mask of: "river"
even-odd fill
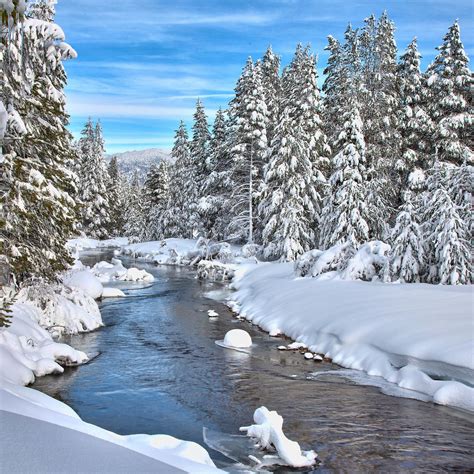
[[[125,284],[127,297],[104,301],[100,305],[105,327],[95,332],[66,338],[66,342],[89,353],[101,352],[99,356],[87,365],[67,369],[63,375],[38,378],[33,387],[67,403],[86,421],[121,434],[144,433],[163,433],[204,444],[202,434],[203,426],[219,432],[237,434],[240,426],[251,424],[253,411],[262,404],[284,416],[284,429],[287,436],[299,442],[304,449],[316,449],[322,462],[313,471],[329,472],[474,471],[474,417],[460,411],[416,400],[385,395],[378,388],[357,384],[347,378],[334,375],[314,378],[311,373],[339,369],[329,362],[318,363],[306,360],[298,353],[278,351],[277,347],[290,341],[272,337],[246,322],[239,322],[223,304],[206,297],[207,292],[222,288],[217,284],[198,281],[190,269],[149,265],[124,259],[124,264],[144,268],[155,276],[154,284]],[[247,330],[255,343],[250,355],[222,348],[215,344],[228,330],[239,327]],[[86,252],[81,259],[87,264],[109,258],[111,252]],[[233,462],[211,449],[211,456],[219,467],[229,467]],[[208,318],[207,312],[210,308],[220,313],[217,319]]]

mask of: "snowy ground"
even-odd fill
[[[361,370],[371,375],[380,377],[401,387],[427,394],[434,402],[474,411],[474,368],[472,346],[474,323],[472,309],[472,287],[417,284],[394,284],[339,280],[319,281],[312,278],[295,278],[293,264],[259,264],[244,266],[238,270],[232,286],[237,290],[232,296],[231,307],[242,316],[270,332],[283,333],[297,341],[306,344],[312,351],[325,354],[344,367]]]
[[[0,417],[2,428],[0,437],[2,468],[7,472],[110,472],[218,472],[205,449],[195,443],[183,441],[166,435],[141,435],[121,436],[82,421],[76,413],[66,405],[46,395],[24,386],[33,383],[36,377],[63,372],[65,366],[87,363],[90,356],[56,340],[62,335],[91,331],[103,325],[96,299],[107,297],[125,297],[124,293],[114,288],[104,288],[103,284],[115,280],[136,282],[153,281],[153,276],[145,271],[134,268],[125,269],[119,261],[114,259],[112,263],[100,262],[91,269],[78,262],[63,277],[64,284],[41,284],[21,290],[12,309],[11,326],[0,329]],[[127,240],[119,239],[115,244],[126,244]],[[87,241],[87,245],[103,246],[82,238]],[[19,460],[18,452],[23,452]]]

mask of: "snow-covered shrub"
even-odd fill
[[[302,255],[295,263],[295,271],[298,276],[309,276],[316,277],[324,273],[342,270],[346,265],[350,257],[353,256],[355,251],[352,245],[348,242],[341,244],[337,244],[324,251],[318,250],[312,250]]]
[[[19,291],[16,302],[21,303],[27,303],[37,308],[40,311],[33,313],[39,317],[36,322],[42,327],[48,330],[53,336],[57,337],[66,334],[74,334],[91,331],[103,325],[99,309],[96,302],[83,291],[79,288],[69,288],[59,284],[52,284],[40,281],[35,281],[34,284],[25,286]]]
[[[250,258],[255,256],[261,252],[261,246],[257,244],[252,243],[248,243],[243,246],[241,252],[243,257],[246,258]]]
[[[305,277],[306,276],[322,278],[332,277],[331,272],[336,277],[346,280],[358,280],[371,281],[377,279],[385,281],[389,280],[389,255],[391,247],[387,244],[381,241],[372,241],[362,245],[357,252],[349,242],[335,245],[324,251],[318,250],[313,250],[305,253],[295,262],[295,272],[297,276]]]
[[[347,263],[341,274],[341,278],[345,280],[358,280],[371,281],[379,279],[385,281],[389,281],[389,265],[390,261],[389,256],[391,246],[381,241],[371,241],[361,246],[355,255],[347,261]]]
[[[217,261],[201,260],[198,265],[197,270],[197,277],[200,279],[207,279],[217,281],[225,281],[232,280],[234,274],[234,270],[226,264]]]

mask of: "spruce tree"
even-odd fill
[[[140,183],[138,171],[135,171],[131,178],[125,211],[125,219],[124,230],[125,236],[129,237],[133,241],[142,241],[146,234],[146,225],[144,203],[144,198],[143,187]]]
[[[164,219],[164,214],[167,208],[169,196],[170,181],[169,172],[169,164],[165,161],[161,161],[150,174],[149,181],[145,183],[145,188],[149,188],[145,192],[146,204],[145,211],[147,222],[147,239],[152,240],[157,240],[165,238]]]
[[[400,102],[400,109],[398,123],[400,139],[401,139],[400,157],[397,162],[397,168],[400,174],[400,187],[406,189],[409,185],[408,180],[409,174],[416,170],[426,170],[429,166],[432,145],[431,141],[432,133],[432,123],[427,110],[428,104],[426,81],[420,70],[420,55],[415,38],[408,46],[405,53],[401,57],[397,72],[397,79]]]
[[[118,167],[117,157],[115,156],[110,159],[107,172],[108,178],[108,199],[110,206],[109,234],[117,236],[122,235],[124,231],[124,214],[125,204],[124,194],[125,192],[123,184],[124,179],[121,174]]]
[[[269,259],[279,258],[281,262],[294,260],[303,253],[314,247],[315,241],[313,228],[314,224],[315,206],[317,202],[317,196],[313,176],[313,163],[308,149],[305,142],[305,131],[298,119],[290,117],[289,110],[285,109],[282,114],[271,145],[272,155],[265,171],[265,198],[260,206],[260,212],[266,224],[263,233],[264,256]]]
[[[81,133],[82,137],[79,141],[80,157],[81,169],[80,173],[81,187],[80,185],[82,208],[82,230],[88,235],[94,238],[102,239],[108,237],[108,230],[110,223],[110,218],[109,199],[106,185],[108,181],[107,171],[104,160],[103,155],[104,148],[101,127],[98,122],[95,127],[90,118]]]
[[[194,238],[199,231],[200,225],[198,210],[197,205],[199,197],[196,185],[195,169],[193,166],[187,132],[185,124],[181,122],[175,134],[175,140],[171,155],[175,162],[170,172],[170,178],[169,203],[163,217],[163,226],[166,237]]]
[[[254,242],[254,235],[256,214],[255,209],[255,201],[262,182],[263,167],[265,162],[267,149],[266,124],[267,113],[262,84],[261,68],[249,58],[236,87],[236,95],[231,104],[230,113],[233,126],[232,135],[232,158],[233,162],[232,177],[233,184],[231,216],[227,232],[229,238],[252,243]]]
[[[434,138],[437,147],[439,160],[460,165],[466,160],[471,163],[474,151],[474,140],[472,130],[472,124],[474,120],[473,111],[473,98],[472,91],[474,84],[473,75],[468,66],[469,60],[465,52],[460,35],[460,28],[457,20],[449,29],[443,40],[443,44],[437,48],[439,52],[427,71],[429,88],[431,93],[430,102],[430,110],[435,129]]]
[[[322,226],[320,238],[320,247],[326,249],[334,245],[348,242],[356,249],[368,240],[369,236],[368,215],[368,208],[366,202],[366,191],[364,182],[365,168],[365,143],[362,133],[363,125],[358,110],[357,105],[354,101],[346,115],[345,129],[341,134],[335,148],[337,152],[333,160],[334,171],[329,179],[330,190],[325,202],[322,217]]]
[[[274,130],[278,123],[281,97],[281,81],[279,72],[280,70],[280,57],[274,54],[271,46],[269,46],[264,55],[261,63],[262,79],[262,83],[267,111],[266,120],[266,131],[268,143],[272,142]]]
[[[423,235],[421,227],[418,221],[419,217],[416,207],[412,204],[412,191],[406,191],[404,195],[404,202],[396,219],[396,222],[391,234],[391,242],[392,246],[391,259],[391,269],[393,279],[408,283],[415,282],[419,282],[423,273],[425,264],[424,243]]]

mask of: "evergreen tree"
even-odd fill
[[[330,190],[325,202],[322,217],[322,229],[320,239],[320,246],[326,249],[334,245],[349,242],[356,249],[368,240],[369,236],[368,215],[368,209],[366,203],[366,191],[364,185],[365,163],[365,144],[362,132],[363,125],[356,104],[353,102],[351,109],[346,115],[345,129],[341,134],[336,146],[337,153],[334,159],[334,170],[329,180]]]
[[[400,158],[397,162],[397,168],[400,173],[400,183],[402,188],[407,188],[409,174],[418,169],[426,170],[429,166],[432,145],[431,141],[432,125],[427,109],[427,84],[420,70],[420,55],[418,51],[416,37],[408,46],[406,52],[401,57],[397,76],[400,101],[400,115],[398,121],[399,133],[401,140]]]
[[[165,238],[164,219],[164,214],[167,208],[169,196],[170,179],[169,176],[169,164],[165,161],[161,161],[149,174],[149,178],[145,184],[146,191],[145,192],[146,200],[145,213],[147,217],[147,238],[150,240],[157,240]]]
[[[128,192],[125,213],[125,217],[124,232],[126,236],[136,241],[142,241],[146,234],[146,225],[143,192],[143,188],[140,183],[138,173],[136,170],[131,179]]]
[[[200,197],[202,190],[202,183],[204,183],[210,171],[211,166],[209,153],[210,137],[209,127],[204,107],[201,101],[198,98],[196,105],[196,110],[194,115],[193,134],[192,140],[190,144],[190,148],[193,165],[195,169],[195,175],[198,182],[194,185],[199,186],[199,190],[196,191]]]
[[[5,35],[2,29],[2,102],[9,115],[3,144],[4,160],[2,167],[1,219],[2,229],[0,253],[5,256],[19,280],[36,275],[51,279],[55,278],[57,272],[66,268],[70,262],[70,257],[64,244],[73,231],[76,217],[76,205],[70,195],[75,193],[74,175],[67,169],[72,156],[71,137],[67,130],[68,118],[65,109],[64,88],[67,80],[62,61],[76,56],[74,50],[64,42],[64,34],[54,22],[54,2],[47,0],[36,1],[23,19],[17,16],[9,23],[10,31]]]
[[[315,240],[313,229],[317,196],[313,176],[313,165],[309,151],[305,144],[305,131],[298,120],[290,117],[289,110],[285,109],[282,114],[271,145],[272,153],[270,161],[265,170],[266,198],[261,205],[260,210],[266,224],[263,233],[264,257],[271,259],[278,258],[282,261],[291,261],[314,246]]]
[[[255,200],[262,182],[263,167],[267,153],[266,119],[267,113],[261,77],[261,68],[254,64],[250,57],[236,86],[236,95],[231,104],[230,113],[233,126],[232,135],[232,147],[231,151],[233,161],[232,178],[233,184],[231,218],[227,231],[230,238],[236,239],[250,243],[254,242],[255,216]]]
[[[124,231],[124,211],[126,203],[124,197],[125,190],[124,187],[123,178],[118,168],[117,157],[113,156],[109,162],[107,175],[109,180],[108,185],[108,199],[110,206],[110,220],[109,235],[122,235]]]
[[[460,28],[457,20],[449,29],[441,46],[437,48],[439,52],[434,61],[429,67],[427,72],[430,91],[431,116],[434,123],[435,132],[434,137],[438,152],[439,160],[460,165],[465,160],[471,163],[474,151],[474,137],[472,131],[472,124],[474,120],[473,111],[473,98],[472,91],[474,84],[473,75],[468,66],[469,60],[465,52],[460,36]]]
[[[79,142],[81,170],[80,172],[81,186],[80,185],[82,208],[82,228],[84,232],[92,237],[101,239],[108,237],[108,230],[110,223],[110,214],[108,194],[106,185],[108,181],[107,171],[103,157],[103,140],[101,128],[98,122],[95,127],[90,118],[81,133],[81,138]]]
[[[272,142],[274,130],[278,123],[281,97],[281,81],[279,73],[280,69],[280,57],[274,54],[271,46],[269,46],[266,51],[261,63],[262,79],[262,83],[267,111],[266,119],[266,131],[268,143]]]
[[[418,215],[415,208],[412,203],[412,191],[407,191],[404,196],[404,202],[396,219],[396,222],[391,235],[392,246],[391,261],[391,268],[393,277],[398,280],[408,283],[415,282],[419,282],[424,269],[425,259],[423,244],[423,236],[421,228],[418,221]]]
[[[195,169],[192,165],[192,161],[188,139],[188,135],[185,124],[181,122],[175,136],[175,140],[171,155],[175,159],[175,163],[170,173],[171,183],[169,193],[169,204],[163,218],[163,227],[165,230],[166,237],[192,238],[196,236],[200,226],[197,204],[199,197],[196,182]]]

